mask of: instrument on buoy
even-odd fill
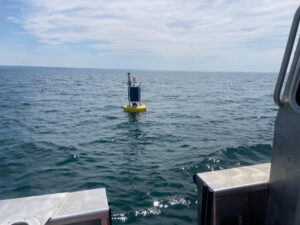
[[[135,79],[135,77],[134,76],[131,82],[130,72],[129,74],[128,72],[128,98],[129,104],[124,106],[124,110],[128,112],[135,113],[141,112],[145,112],[146,110],[146,106],[142,104],[141,103],[141,91],[140,84],[137,83]]]

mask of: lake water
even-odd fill
[[[277,75],[272,73],[172,72],[131,72],[142,84],[142,102],[147,106],[148,112],[132,115],[124,112],[122,108],[127,102],[127,72],[118,71],[33,68],[0,68],[0,195],[1,199],[61,192],[67,192],[102,187],[106,188],[112,211],[113,224],[196,224],[196,193],[192,178],[195,173],[260,163],[270,162],[274,125],[277,109],[273,101],[273,92]]]

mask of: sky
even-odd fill
[[[64,67],[125,69],[164,70],[207,71],[242,71],[265,72],[278,72],[286,44],[293,16],[299,4],[299,0],[0,0],[0,65],[45,66]]]

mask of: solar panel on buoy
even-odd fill
[[[130,87],[129,94],[130,92],[129,97],[131,102],[139,102],[140,100],[140,87]]]

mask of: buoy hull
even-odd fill
[[[125,105],[124,107],[124,111],[128,112],[133,113],[145,112],[146,110],[146,106],[144,105],[137,106],[133,106]]]

